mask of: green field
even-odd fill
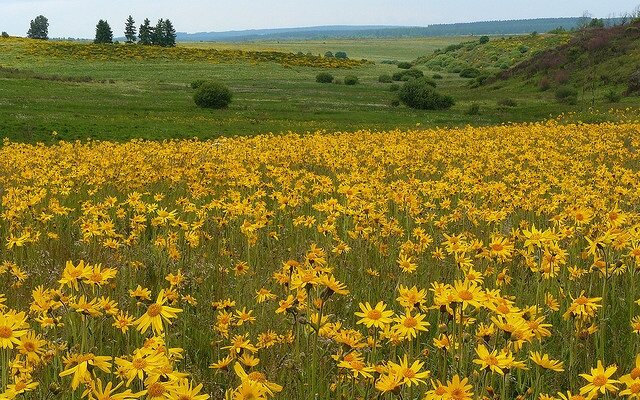
[[[365,58],[374,62],[351,69],[337,68],[328,70],[341,81],[346,75],[358,75],[361,84],[353,86],[338,84],[321,85],[315,82],[315,77],[323,68],[284,65],[276,62],[248,62],[244,61],[216,62],[173,59],[133,60],[73,59],[45,56],[26,50],[25,40],[0,40],[0,76],[0,136],[16,141],[51,141],[59,139],[71,140],[89,138],[123,140],[133,138],[159,139],[172,138],[211,138],[223,135],[242,135],[271,132],[346,131],[365,129],[381,130],[421,126],[451,126],[496,124],[505,122],[542,120],[565,112],[576,111],[582,120],[607,118],[587,112],[590,106],[607,110],[611,105],[582,102],[576,106],[558,105],[552,95],[516,83],[494,85],[489,88],[469,89],[467,80],[455,74],[438,72],[445,78],[438,81],[438,89],[454,97],[458,103],[451,109],[444,111],[419,111],[391,105],[396,95],[389,90],[389,84],[378,83],[378,75],[398,72],[397,66],[380,62],[384,60],[412,60],[453,43],[469,41],[469,37],[449,38],[311,41],[307,42],[193,43],[184,46],[199,48],[270,50],[322,54],[326,51],[346,51],[351,58]],[[190,82],[198,79],[219,80],[230,86],[235,95],[229,109],[219,111],[203,110],[195,106]],[[501,107],[496,102],[506,98],[515,100],[517,107]],[[480,105],[480,115],[468,115],[467,111],[473,102]],[[90,77],[90,82],[65,82],[66,78]],[[633,106],[637,99],[623,99],[618,107]],[[428,77],[435,72],[420,66]],[[7,72],[6,68],[16,68],[18,72]]]

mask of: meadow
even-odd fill
[[[476,68],[500,71],[505,60],[489,57],[466,37],[443,38],[219,43],[188,43],[169,49],[0,38],[0,268],[0,399],[179,400],[355,399],[400,400],[578,400],[640,398],[640,238],[640,136],[637,96],[624,97],[614,105],[600,99],[605,87],[579,98],[577,104],[564,104],[520,77],[476,87],[449,62],[467,60]],[[395,93],[377,77],[399,71],[392,61],[413,61],[442,91],[455,97],[455,107],[442,111],[422,111],[394,105]],[[227,110],[205,110],[195,107],[191,83],[199,79],[219,80],[231,87],[235,97]],[[536,51],[565,37],[528,36],[510,39],[493,38],[485,48],[496,55],[506,48],[526,60],[522,42]],[[359,76],[358,85],[316,83],[318,72]],[[322,56],[326,51],[347,51],[348,61]],[[446,47],[465,55],[456,59]]]
[[[638,279],[640,236],[638,229],[638,123],[573,124],[554,120],[543,123],[455,129],[421,129],[374,132],[294,134],[198,140],[61,142],[51,146],[5,142],[0,151],[0,185],[3,189],[0,260],[0,348],[3,398],[53,399],[319,399],[586,399],[637,396],[640,385]]]
[[[55,42],[38,46],[19,39],[0,40],[0,121],[1,136],[20,141],[52,143],[60,139],[70,140],[92,138],[109,140],[187,138],[207,138],[265,133],[332,131],[351,131],[361,129],[385,130],[423,126],[493,125],[508,121],[538,121],[569,112],[579,113],[577,120],[598,122],[607,120],[610,104],[583,102],[576,106],[557,104],[552,93],[544,93],[518,82],[495,85],[491,88],[469,88],[468,81],[457,74],[423,69],[427,76],[437,72],[444,78],[437,81],[439,90],[454,97],[458,103],[449,111],[419,111],[392,105],[397,95],[389,90],[390,84],[378,83],[379,75],[396,73],[399,68],[381,61],[410,61],[452,44],[473,40],[468,37],[442,38],[308,42],[202,43],[184,44],[170,51],[179,52],[191,49],[200,53],[208,50],[282,52],[322,55],[327,51],[345,51],[353,60],[369,59],[370,63],[350,65],[337,64],[332,68],[307,66],[308,60],[303,63],[277,61],[247,61],[246,57],[222,57],[210,59],[171,56],[145,49],[128,57],[114,58],[128,52],[126,45],[118,45],[115,53],[110,46],[93,57],[82,46],[74,57],[69,46]],[[234,99],[229,109],[214,111],[198,109],[193,102],[190,83],[199,79],[218,80],[228,85],[234,93]],[[316,74],[328,70],[341,83],[346,75],[358,75],[361,84],[351,86],[340,84],[322,85],[315,82]],[[466,113],[472,104],[479,104],[481,113],[474,115]],[[617,107],[638,106],[633,99],[624,99]],[[505,107],[498,102],[507,99],[515,102],[518,107]]]

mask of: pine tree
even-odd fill
[[[143,23],[140,27],[139,32],[139,43],[142,45],[150,45],[152,44],[153,34],[153,29],[150,24],[150,19],[146,18]]]
[[[135,22],[131,15],[127,19],[125,27],[125,32],[126,42],[129,43],[135,43],[137,39],[137,34],[136,29]]]
[[[99,44],[109,43],[113,43],[113,33],[107,21],[101,19],[96,26],[96,34],[95,38],[94,43]]]
[[[164,38],[163,43],[162,45],[166,47],[175,47],[176,43],[176,31],[174,27],[169,19],[167,19],[164,23]]]
[[[40,15],[30,22],[30,28],[27,33],[28,38],[37,39],[48,40],[48,30],[49,24],[47,18],[41,15]]]
[[[152,39],[151,41],[153,45],[155,45],[162,46],[164,42],[165,37],[164,30],[164,21],[161,17],[161,19],[159,19],[157,24],[153,31],[152,36],[151,34]]]

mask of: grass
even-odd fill
[[[578,111],[588,118],[587,105],[558,106],[553,99],[553,94],[519,87],[517,83],[496,85],[491,90],[467,88],[468,81],[454,74],[443,73],[444,79],[438,81],[440,90],[454,96],[458,104],[448,111],[420,111],[391,106],[395,95],[388,90],[389,84],[378,84],[378,75],[397,72],[396,66],[377,62],[350,69],[332,68],[327,70],[341,80],[347,75],[357,75],[360,83],[354,86],[317,84],[314,77],[326,68],[286,66],[275,62],[231,62],[219,63],[181,60],[119,61],[69,60],[29,53],[11,40],[0,41],[0,66],[28,71],[22,74],[0,73],[0,136],[16,141],[37,141],[50,142],[61,138],[69,140],[92,138],[122,140],[133,138],[157,139],[198,137],[202,139],[233,135],[248,135],[267,132],[350,131],[361,129],[384,130],[420,126],[453,126],[498,124],[507,121],[536,121],[565,112]],[[390,59],[411,59],[447,44],[468,40],[468,38],[344,41],[326,42],[242,43],[246,50],[308,51],[322,53],[323,49],[344,50],[352,57],[364,57],[377,60]],[[226,110],[214,111],[198,109],[193,102],[190,82],[198,79],[217,79],[230,86],[235,95],[232,105]],[[35,79],[33,73],[69,78],[90,76],[91,82],[83,83]],[[498,105],[495,100],[506,97],[515,99],[519,106],[507,109]],[[480,105],[480,114],[471,116],[465,112],[473,102]],[[635,104],[632,99],[623,99],[619,106],[623,108]],[[220,44],[188,44],[198,47],[224,47]],[[59,134],[55,139],[51,135],[53,130]]]

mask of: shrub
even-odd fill
[[[433,79],[437,79],[438,80],[443,79],[443,76],[439,74],[433,74],[432,77]]]
[[[480,75],[480,71],[478,69],[474,68],[464,68],[466,69],[462,69],[459,73],[459,76],[463,78],[475,78],[479,76]]]
[[[569,104],[577,104],[577,97],[578,93],[576,89],[568,86],[564,86],[557,89],[555,93],[556,100],[560,103]]]
[[[3,37],[1,38],[8,38],[10,37],[8,33],[4,31],[3,31],[1,36]]]
[[[620,101],[622,97],[622,95],[618,92],[612,89],[611,90],[606,93],[605,93],[604,97],[608,102],[612,103],[616,103]]]
[[[432,81],[421,79],[414,79],[404,83],[400,90],[398,96],[400,101],[409,107],[417,109],[433,110],[448,109],[456,103],[451,96],[441,94],[435,91]]]
[[[487,36],[481,36],[479,40],[479,43],[482,44],[488,43],[490,40],[491,39]]]
[[[347,59],[347,53],[343,51],[339,51],[334,54],[334,57],[337,59]]]
[[[551,82],[549,78],[547,77],[543,77],[540,81],[538,85],[538,86],[541,91],[547,91],[551,86]]]
[[[413,64],[410,62],[406,62],[407,61],[403,62],[399,62],[397,65],[398,68],[403,69],[409,69],[413,67]]]
[[[405,70],[393,74],[392,79],[395,81],[407,81],[411,79],[416,79],[424,77],[424,73],[420,70],[414,68],[410,68],[410,69]]]
[[[631,75],[628,80],[627,87],[627,93],[631,94],[632,93],[640,92],[640,68],[633,73]]]
[[[393,81],[391,76],[387,74],[383,74],[379,76],[378,81],[381,83],[390,83]]]
[[[358,84],[359,80],[357,76],[351,75],[349,75],[344,78],[344,84],[347,85],[354,85]]]
[[[324,57],[329,58],[334,58],[334,56],[332,52],[331,51],[327,51],[324,55]]]
[[[497,103],[499,106],[508,107],[515,107],[517,106],[517,102],[514,100],[510,98],[505,98],[497,101]]]
[[[398,107],[400,105],[400,101],[397,99],[392,99],[390,103],[390,106],[394,108]]]
[[[202,79],[192,81],[190,85],[192,89],[197,89],[205,83],[206,81]]]
[[[389,85],[389,91],[394,92],[398,91],[400,89],[400,85],[395,83],[391,83],[393,84]]]
[[[320,72],[316,77],[316,82],[321,83],[332,83],[334,80],[334,76],[327,72]]]
[[[525,53],[529,51],[529,47],[525,45],[521,45],[518,49],[520,52],[521,53]]]
[[[469,107],[466,112],[467,115],[479,115],[480,113],[480,105],[476,103],[472,103]]]
[[[198,88],[194,95],[194,101],[197,106],[204,108],[220,109],[225,108],[230,104],[232,98],[232,94],[229,88],[222,84],[217,82],[205,82]]]

